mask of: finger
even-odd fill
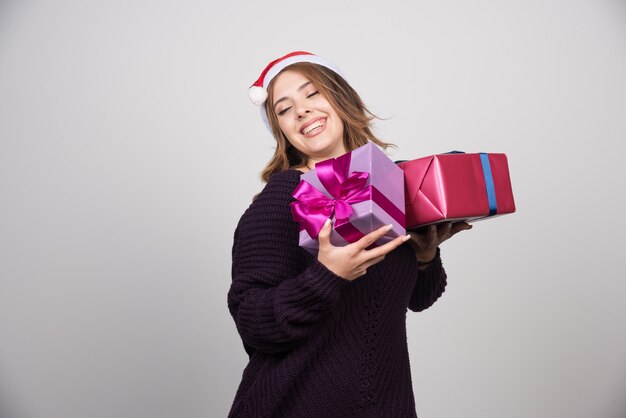
[[[411,236],[412,239],[418,239],[420,235],[424,235],[414,231],[407,231],[407,234]]]
[[[366,256],[365,260],[370,260],[384,255],[390,252],[410,239],[411,235],[405,235],[396,238],[390,241],[383,245],[374,248],[370,250],[365,251]]]
[[[382,261],[385,257],[385,255],[381,255],[381,256],[370,259],[362,264],[361,267],[365,269],[366,269]]]
[[[407,231],[407,233],[410,237],[410,243],[415,244],[419,243],[424,237],[424,235],[413,231]]]
[[[321,250],[329,248],[329,247],[333,245],[330,243],[331,223],[331,219],[327,219],[324,224],[318,235],[319,249]]]
[[[407,233],[410,237],[407,241],[407,243],[414,249],[412,250],[417,250],[420,248],[421,242],[423,235],[415,232],[413,231],[407,231]]]
[[[428,227],[426,234],[426,241],[427,241],[431,242],[435,240],[437,236],[437,225],[433,224]]]
[[[437,232],[438,238],[445,238],[449,237],[452,224],[451,222],[446,222],[442,224],[438,228]]]
[[[467,222],[457,222],[452,225],[450,233],[453,235],[461,231],[466,230],[472,229],[473,226],[468,224]]]
[[[382,227],[366,235],[359,240],[354,243],[358,249],[363,250],[367,248],[380,238],[384,236],[388,232],[394,227],[390,224]]]

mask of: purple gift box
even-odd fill
[[[336,158],[317,163],[314,170],[302,174],[300,183],[296,188],[293,195],[296,200],[290,204],[294,220],[300,223],[299,245],[312,254],[317,256],[318,248],[317,236],[327,218],[333,220],[333,228],[330,238],[331,243],[336,246],[343,246],[358,240],[367,234],[389,223],[394,227],[383,237],[376,241],[375,245],[381,245],[395,238],[406,234],[404,186],[404,172],[379,149],[374,143],[367,144]]]

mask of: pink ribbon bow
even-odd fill
[[[316,238],[327,219],[335,216],[335,228],[347,223],[353,211],[351,205],[370,199],[371,193],[371,187],[365,187],[370,174],[366,172],[354,172],[349,175],[350,154],[346,154],[336,159],[331,159],[315,164],[316,172],[320,181],[332,197],[327,196],[309,183],[304,180],[300,181],[293,194],[297,201],[291,203],[292,216],[295,221],[301,222],[308,233],[312,238]]]

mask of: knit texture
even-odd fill
[[[419,271],[414,253],[408,244],[404,244],[387,255],[383,261],[369,268],[366,275],[352,282],[337,276],[298,245],[298,225],[292,220],[289,204],[293,200],[292,193],[300,180],[300,171],[287,170],[274,175],[243,215],[234,234],[232,273],[232,282],[228,297],[228,305],[249,358],[228,417],[378,417],[416,417],[406,336],[406,310],[420,311],[430,307],[444,292],[446,277],[439,254],[426,270]]]

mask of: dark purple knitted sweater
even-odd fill
[[[232,283],[228,296],[228,305],[246,350],[250,357],[230,412],[229,417],[316,417],[390,417],[399,418],[416,416],[411,380],[405,321],[407,310],[420,311],[432,305],[445,290],[446,277],[439,255],[426,271],[419,271],[412,249],[406,244],[389,253],[383,261],[369,268],[366,275],[352,282],[336,276],[298,245],[298,225],[291,218],[289,203],[293,201],[292,194],[300,179],[300,171],[288,170],[274,175],[241,218],[234,236],[232,274]]]

